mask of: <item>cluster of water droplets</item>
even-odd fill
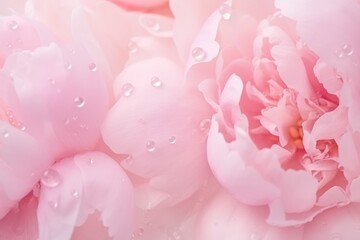
[[[352,56],[354,54],[354,50],[352,46],[349,44],[344,44],[342,47],[336,50],[335,51],[335,55],[340,59],[346,57]]]

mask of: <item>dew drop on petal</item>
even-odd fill
[[[9,133],[8,131],[4,129],[3,131],[2,129],[2,133],[1,131],[3,138],[8,138],[10,134]]]
[[[54,200],[56,201],[50,201],[49,203],[51,208],[56,209],[57,209],[59,205],[58,201]]]
[[[88,165],[93,165],[94,163],[94,159],[93,158],[89,158],[88,161]]]
[[[52,188],[55,187],[59,186],[61,182],[61,177],[59,173],[55,170],[53,169],[49,169],[44,172],[41,178],[41,182],[44,186]]]
[[[135,42],[130,40],[128,44],[128,49],[130,54],[133,54],[137,52],[138,51],[138,47],[136,43]]]
[[[149,140],[146,144],[146,148],[148,152],[154,152],[156,148],[156,144],[155,141],[151,140]]]
[[[89,70],[93,72],[95,72],[97,69],[97,67],[95,63],[90,63],[88,66]]]
[[[125,160],[124,160],[126,164],[131,165],[133,164],[133,157],[130,155],[128,155],[126,159],[125,157]]]
[[[180,229],[175,229],[171,231],[170,231],[168,235],[168,240],[182,240],[183,238],[183,234]]]
[[[125,97],[130,97],[133,93],[135,89],[133,85],[129,83],[125,83],[122,87],[122,95]]]
[[[80,108],[84,107],[85,103],[85,102],[84,98],[80,97],[75,97],[73,101],[75,102],[73,103],[77,106],[76,107]]]
[[[9,22],[9,28],[13,30],[15,30],[19,28],[19,27],[18,23],[14,20],[13,20]]]
[[[145,232],[143,228],[138,228],[137,233],[138,236],[142,236],[144,233]]]
[[[155,76],[151,78],[151,85],[156,88],[160,88],[162,86],[162,82],[159,77]]]
[[[174,136],[170,136],[168,140],[171,145],[172,143],[172,145],[176,143],[176,137]]]
[[[205,60],[206,56],[206,52],[204,51],[205,50],[199,47],[197,47],[193,49],[191,54],[192,54],[193,59],[196,61],[200,62]]]
[[[140,20],[143,26],[148,29],[154,31],[155,31],[155,32],[160,30],[160,24],[154,19],[147,17],[141,17]]]
[[[26,127],[23,123],[19,123],[18,128],[22,131],[26,131],[27,128]]]
[[[200,131],[204,132],[208,132],[210,128],[211,124],[211,120],[207,118],[208,119],[203,119],[200,123],[199,125],[200,129]]]
[[[67,63],[66,62],[65,67],[67,70],[71,70],[73,66],[71,65],[73,64]]]
[[[71,195],[75,198],[79,198],[80,195],[78,191],[74,190],[71,192]]]
[[[351,45],[347,44],[345,44],[342,49],[343,54],[347,56],[351,56],[354,52],[354,51]]]
[[[56,80],[51,78],[47,81],[49,81],[49,84],[54,86],[56,84]]]
[[[230,5],[226,3],[225,3],[221,5],[219,9],[220,14],[221,14],[223,19],[225,20],[229,20],[231,17],[232,13],[232,9]]]

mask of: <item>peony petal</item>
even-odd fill
[[[321,240],[338,239],[355,240],[359,239],[360,233],[360,220],[359,218],[360,208],[359,204],[352,204],[345,207],[338,208],[334,208],[323,213],[316,217],[312,222],[305,225],[304,232],[304,239],[309,240]]]
[[[49,46],[40,48],[33,52],[24,51],[13,55],[7,59],[0,78],[1,94],[7,106],[16,119],[19,128],[25,127],[28,132],[48,144],[49,148],[56,154],[61,154],[89,149],[95,146],[100,136],[99,126],[103,119],[108,106],[108,97],[105,84],[99,73],[94,70],[91,60],[81,48],[74,48],[75,54],[72,54],[64,49],[59,48],[55,43]]]
[[[43,186],[40,193],[38,213],[39,229],[39,240],[46,239],[46,240],[59,239],[70,239],[75,227],[83,224],[89,214],[96,210],[100,212],[103,225],[108,228],[108,234],[115,239],[126,239],[130,238],[133,221],[134,202],[132,185],[126,175],[116,162],[106,155],[98,151],[75,156],[74,159],[66,159],[54,165],[53,169],[57,171],[61,175],[63,180],[59,186],[52,188]]]
[[[222,134],[218,132],[218,124],[213,120],[209,135],[207,148],[208,150],[208,158],[209,164],[215,176],[224,187],[234,194],[237,199],[243,203],[251,205],[262,205],[267,204],[280,196],[279,189],[270,182],[263,178],[256,169],[250,166],[245,166],[255,157],[252,153],[254,148],[250,142],[245,136],[241,139],[243,140],[237,139],[242,144],[242,151],[237,152],[231,149],[230,144],[226,143]]]
[[[191,192],[200,187],[209,173],[205,156],[206,152],[204,147],[210,120],[206,118],[210,115],[210,109],[200,94],[196,89],[191,89],[181,85],[181,68],[173,62],[159,57],[150,59],[138,62],[127,67],[119,76],[115,83],[115,94],[119,99],[109,113],[102,127],[102,132],[105,143],[116,153],[128,154],[131,156],[122,164],[126,169],[137,175],[152,180],[148,183],[157,190],[172,195],[173,204],[189,196]],[[189,176],[185,182],[183,178],[185,173]]]
[[[44,147],[38,143],[38,141],[26,133],[13,127],[6,123],[0,121],[0,166],[0,219],[19,201],[30,192],[44,171],[53,163],[54,159]]]
[[[318,182],[313,177],[313,176],[305,171],[299,171],[289,170],[284,173],[281,189],[282,191],[282,203],[286,212],[291,213],[300,213],[311,209],[314,205],[318,196],[316,196],[317,192]]]
[[[10,16],[4,17],[3,15],[0,19],[0,66],[2,66],[8,56],[15,51],[20,49],[27,50],[32,50],[40,45],[40,40],[38,34],[35,29],[31,22],[19,17],[15,16]]]
[[[291,239],[298,240],[303,239],[302,235],[303,227],[293,228],[280,228],[269,226],[265,221],[267,210],[264,208],[256,207],[251,207],[241,204],[225,192],[220,191],[215,196],[205,203],[201,212],[196,220],[196,235],[195,239],[204,239],[213,240],[223,238],[227,240],[250,239],[255,239],[278,240]]]

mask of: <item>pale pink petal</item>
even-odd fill
[[[196,232],[195,239],[203,239],[214,240],[223,238],[229,240],[249,239],[253,240],[257,239],[276,240],[292,239],[297,240],[303,239],[302,235],[303,227],[294,228],[280,228],[269,226],[265,221],[267,213],[267,209],[262,207],[251,207],[241,204],[228,194],[221,191],[207,201],[206,201],[196,221]]]
[[[179,55],[184,61],[188,58],[191,51],[191,45],[195,38],[199,33],[202,26],[206,20],[221,4],[222,0],[208,1],[206,5],[200,0],[170,0],[170,7],[174,16],[176,20],[174,24],[174,40],[178,50]],[[207,40],[213,41],[215,36],[210,33],[214,37]],[[219,20],[220,14],[217,14],[216,18]],[[211,27],[215,27],[215,32],[217,28],[217,24],[216,26],[209,26]],[[205,37],[206,32],[202,35]]]
[[[0,219],[18,202],[31,191],[42,174],[53,162],[55,160],[44,147],[38,141],[28,134],[11,126],[7,123],[0,121],[0,166]]]
[[[51,46],[39,48],[33,52],[24,51],[16,53],[7,59],[0,78],[1,93],[6,109],[12,112],[14,125],[20,128],[26,128],[26,131],[35,136],[48,145],[55,154],[61,154],[89,149],[95,146],[100,136],[99,126],[103,119],[108,106],[108,95],[105,82],[96,67],[96,63],[92,61],[81,47],[72,47],[73,53],[54,44],[49,45]]]
[[[208,174],[208,169],[205,154],[205,142],[210,122],[207,118],[210,114],[210,110],[200,93],[181,85],[182,75],[182,69],[174,63],[163,58],[156,57],[151,59],[138,62],[127,67],[116,80],[114,90],[118,101],[110,111],[102,127],[102,134],[105,142],[115,153],[130,154],[129,158],[122,163],[125,168],[135,174],[150,180],[149,184],[156,191],[164,191],[172,196],[171,202],[175,203],[187,197],[200,186]],[[184,174],[188,176],[186,182],[183,178]]]
[[[218,132],[219,125],[213,120],[209,135],[207,148],[208,152],[208,160],[211,168],[214,174],[222,185],[236,196],[241,202],[252,205],[262,205],[267,204],[279,196],[279,189],[270,182],[263,178],[256,169],[250,166],[245,166],[256,157],[253,153],[254,147],[244,135],[241,140],[242,150],[240,153],[231,149],[231,145],[226,142],[222,134]]]
[[[360,122],[358,118],[360,112],[359,97],[358,92],[360,88],[359,81],[355,81],[360,77],[359,59],[360,43],[357,38],[360,34],[360,29],[352,26],[360,24],[360,6],[356,1],[350,0],[338,0],[332,1],[330,5],[326,0],[322,0],[315,3],[312,1],[291,1],[277,0],[276,4],[281,10],[284,15],[297,21],[297,27],[299,35],[305,42],[320,58],[323,61],[335,70],[350,86],[348,97],[349,101],[345,101],[344,104],[349,107],[349,121],[351,126],[356,130],[360,130]],[[324,25],[332,27],[323,27]]]
[[[317,188],[318,183],[314,177],[310,174],[305,171],[299,171],[289,170],[284,173],[283,180],[281,187],[282,193],[282,201],[285,211],[289,213],[300,213],[309,210],[313,207],[315,203],[317,198],[316,193],[317,195]]]
[[[52,169],[58,172],[62,178],[61,183],[55,187],[42,186],[40,194],[38,211],[39,231],[39,236],[40,240],[61,239],[70,239],[75,227],[84,224],[87,216],[96,210],[100,212],[103,225],[108,228],[108,234],[115,239],[126,239],[130,237],[133,224],[134,205],[133,190],[131,183],[124,172],[118,164],[105,154],[98,152],[91,152],[76,156],[72,159],[65,159],[54,165]]]
[[[40,40],[38,35],[34,27],[31,22],[19,17],[15,16],[10,16],[4,17],[3,15],[0,19],[0,66],[2,66],[8,56],[15,51],[21,49],[28,50],[32,50],[36,48],[36,47],[40,45]]]
[[[358,146],[359,146],[360,142],[360,135],[358,132],[352,133],[350,132],[346,132],[340,139],[338,143],[339,157],[339,163],[344,169],[344,173],[347,178],[352,179],[359,176],[360,172],[360,154]]]
[[[305,225],[304,232],[304,239],[309,240],[333,240],[338,239],[355,240],[359,239],[360,235],[360,218],[358,217],[360,212],[360,207],[358,203],[355,203],[348,206],[339,208],[334,208],[330,210],[326,211],[319,215],[311,222]]]

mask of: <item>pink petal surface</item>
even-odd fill
[[[168,204],[173,204],[186,198],[200,186],[208,174],[208,169],[206,163],[204,145],[209,121],[206,117],[209,111],[200,95],[186,89],[180,90],[181,82],[181,68],[172,62],[162,58],[154,58],[131,65],[122,72],[115,83],[115,94],[119,99],[109,113],[102,127],[102,132],[105,143],[116,153],[129,154],[129,158],[122,163],[125,168],[135,174],[149,179],[149,186],[156,191],[161,191],[169,195]],[[149,199],[150,203],[159,201],[155,199]],[[186,172],[187,178],[182,177]]]
[[[47,47],[39,48],[33,52],[19,52],[8,58],[2,71],[1,85],[2,97],[7,110],[11,111],[19,128],[24,127],[30,133],[46,143],[51,143],[50,148],[55,154],[62,154],[81,150],[90,149],[97,143],[100,133],[98,128],[104,117],[108,104],[108,98],[106,86],[98,72],[91,70],[95,65],[81,48],[74,48],[74,54],[53,44]],[[43,65],[48,66],[45,72]]]
[[[0,220],[0,239],[25,240],[33,239],[37,239],[38,235],[38,224],[36,216],[36,210],[38,203],[37,199],[30,194],[23,198],[21,202],[12,209],[5,217]]]
[[[0,121],[1,136],[0,149],[0,162],[1,166],[0,171],[0,218],[4,217],[21,199],[29,193],[42,174],[54,161],[54,159],[47,150],[43,149],[43,145],[27,133],[17,129],[6,123]],[[17,150],[21,148],[21,152]]]
[[[290,238],[296,240],[304,239],[302,235],[303,227],[293,228],[282,228],[270,227],[265,221],[267,213],[266,208],[255,208],[240,204],[228,194],[220,191],[215,197],[205,203],[201,213],[197,219],[196,224],[196,239],[207,239],[211,240],[215,239],[224,238],[228,240],[249,239],[281,240]]]
[[[56,187],[42,186],[39,201],[39,206],[37,211],[39,224],[39,239],[69,239],[74,231],[74,227],[84,223],[88,215],[96,210],[100,212],[103,225],[108,228],[108,234],[115,239],[122,239],[130,237],[133,221],[133,213],[134,209],[133,200],[133,190],[132,185],[123,170],[109,157],[102,153],[96,152],[84,153],[86,154],[77,155],[72,159],[65,159],[53,166],[52,169],[58,172],[62,177],[62,182]]]

